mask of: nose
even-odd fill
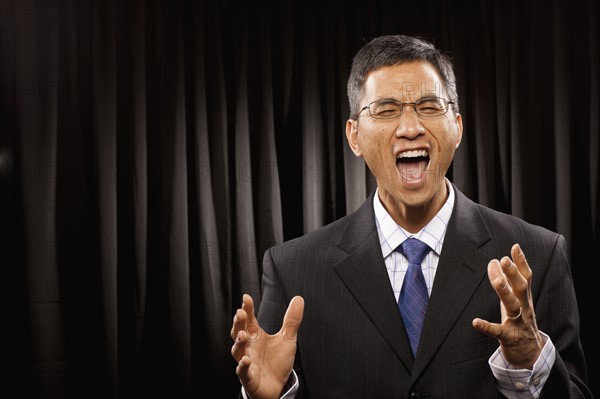
[[[425,129],[420,120],[419,117],[414,108],[414,104],[403,104],[402,114],[398,117],[398,125],[395,132],[397,137],[399,138],[403,137],[409,139],[414,139],[420,135],[425,133]]]

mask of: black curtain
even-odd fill
[[[354,210],[375,186],[371,174],[346,146],[344,130],[348,109],[345,87],[352,55],[371,37],[386,33],[420,35],[450,53],[455,61],[465,134],[448,176],[472,199],[564,234],[569,242],[573,274],[580,306],[583,342],[594,392],[598,370],[590,354],[597,350],[592,328],[594,290],[589,290],[600,249],[599,4],[596,0],[510,2],[500,0],[374,1],[365,2],[265,1],[4,0],[0,2],[0,250],[3,303],[2,359],[5,365],[0,391],[30,398],[193,398],[217,389],[219,397],[235,397],[240,389],[230,351],[229,331],[233,314],[245,292],[260,298],[261,257],[267,247],[312,230]]]

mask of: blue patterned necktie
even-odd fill
[[[404,279],[399,298],[398,304],[404,323],[412,349],[413,356],[416,354],[428,301],[429,299],[428,292],[424,277],[421,268],[421,264],[426,255],[430,251],[430,247],[426,243],[414,238],[408,238],[396,249],[408,259],[409,265]]]

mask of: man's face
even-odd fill
[[[404,213],[408,208],[418,207],[422,209],[441,207],[446,197],[446,190],[444,177],[461,139],[462,131],[462,120],[460,114],[456,113],[451,105],[445,114],[433,117],[419,116],[411,105],[404,105],[400,117],[389,119],[376,119],[371,116],[368,109],[363,110],[356,120],[347,120],[346,131],[349,144],[356,156],[363,158],[376,178],[380,197],[389,212],[395,208]],[[404,102],[414,102],[425,97],[438,97],[447,98],[442,81],[434,66],[429,63],[421,61],[413,61],[394,66],[380,68],[370,73],[365,83],[362,105],[365,106],[376,100],[392,99]]]

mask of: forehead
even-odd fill
[[[371,72],[367,77],[364,87],[364,93],[365,99],[372,101],[384,98],[392,98],[404,101],[411,101],[426,96],[433,96],[444,97],[445,91],[443,81],[436,69],[431,63],[423,61],[412,61],[390,66],[382,67]]]

